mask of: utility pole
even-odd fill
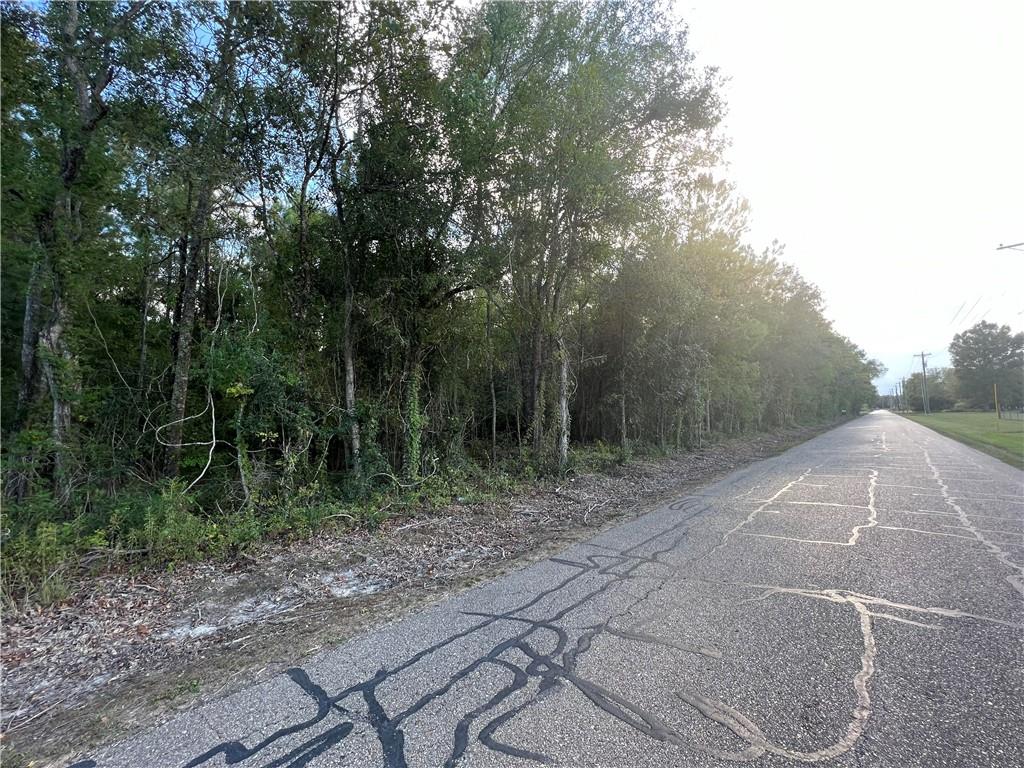
[[[922,399],[925,414],[930,414],[927,382],[926,361],[930,354],[923,351],[921,353],[913,355],[913,357],[921,357],[922,373]]]

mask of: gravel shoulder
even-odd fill
[[[711,482],[747,464],[781,452],[827,429],[819,426],[725,441],[694,453],[630,463],[608,474],[592,474],[539,483],[494,501],[451,505],[389,520],[376,531],[325,532],[301,543],[264,545],[238,561],[192,563],[173,570],[109,571],[84,579],[66,602],[39,611],[3,617],[3,755],[5,764],[59,764],[72,753],[125,736],[270,677],[314,653],[366,631],[392,623],[416,609],[555,553],[620,521],[641,514],[666,497]]]

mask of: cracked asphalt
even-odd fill
[[[766,767],[816,763],[838,766],[1024,766],[1024,473],[893,414],[876,411],[563,552],[311,658],[304,666],[155,727],[135,738],[83,757],[75,766],[388,766],[724,766],[743,761]]]

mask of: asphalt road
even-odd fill
[[[865,416],[548,559],[314,657],[303,667],[178,718],[135,739],[96,753],[79,766],[475,766],[724,766],[741,761],[765,767],[817,763],[838,766],[1024,766],[1024,473],[892,414],[880,412]]]

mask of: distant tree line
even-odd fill
[[[1013,333],[1009,326],[981,321],[955,336],[949,347],[952,367],[929,369],[927,373],[927,390],[930,410],[994,410],[997,393],[1001,409],[1024,409],[1024,332]],[[915,411],[924,411],[922,372],[916,372],[902,382],[905,408]],[[894,405],[886,401],[885,406]]]
[[[471,9],[448,3],[346,2],[316,3],[55,3],[2,6],[3,237],[2,343],[5,523],[16,552],[40,535],[103,546],[126,542],[151,552],[179,541],[243,543],[274,527],[286,529],[374,493],[487,469],[564,472],[573,462],[572,446],[591,443],[683,450],[712,436],[831,419],[873,401],[877,366],[823,318],[820,293],[779,260],[780,248],[757,254],[743,242],[746,206],[712,170],[720,163],[722,106],[716,72],[695,67],[685,31],[652,2],[485,3]]]

